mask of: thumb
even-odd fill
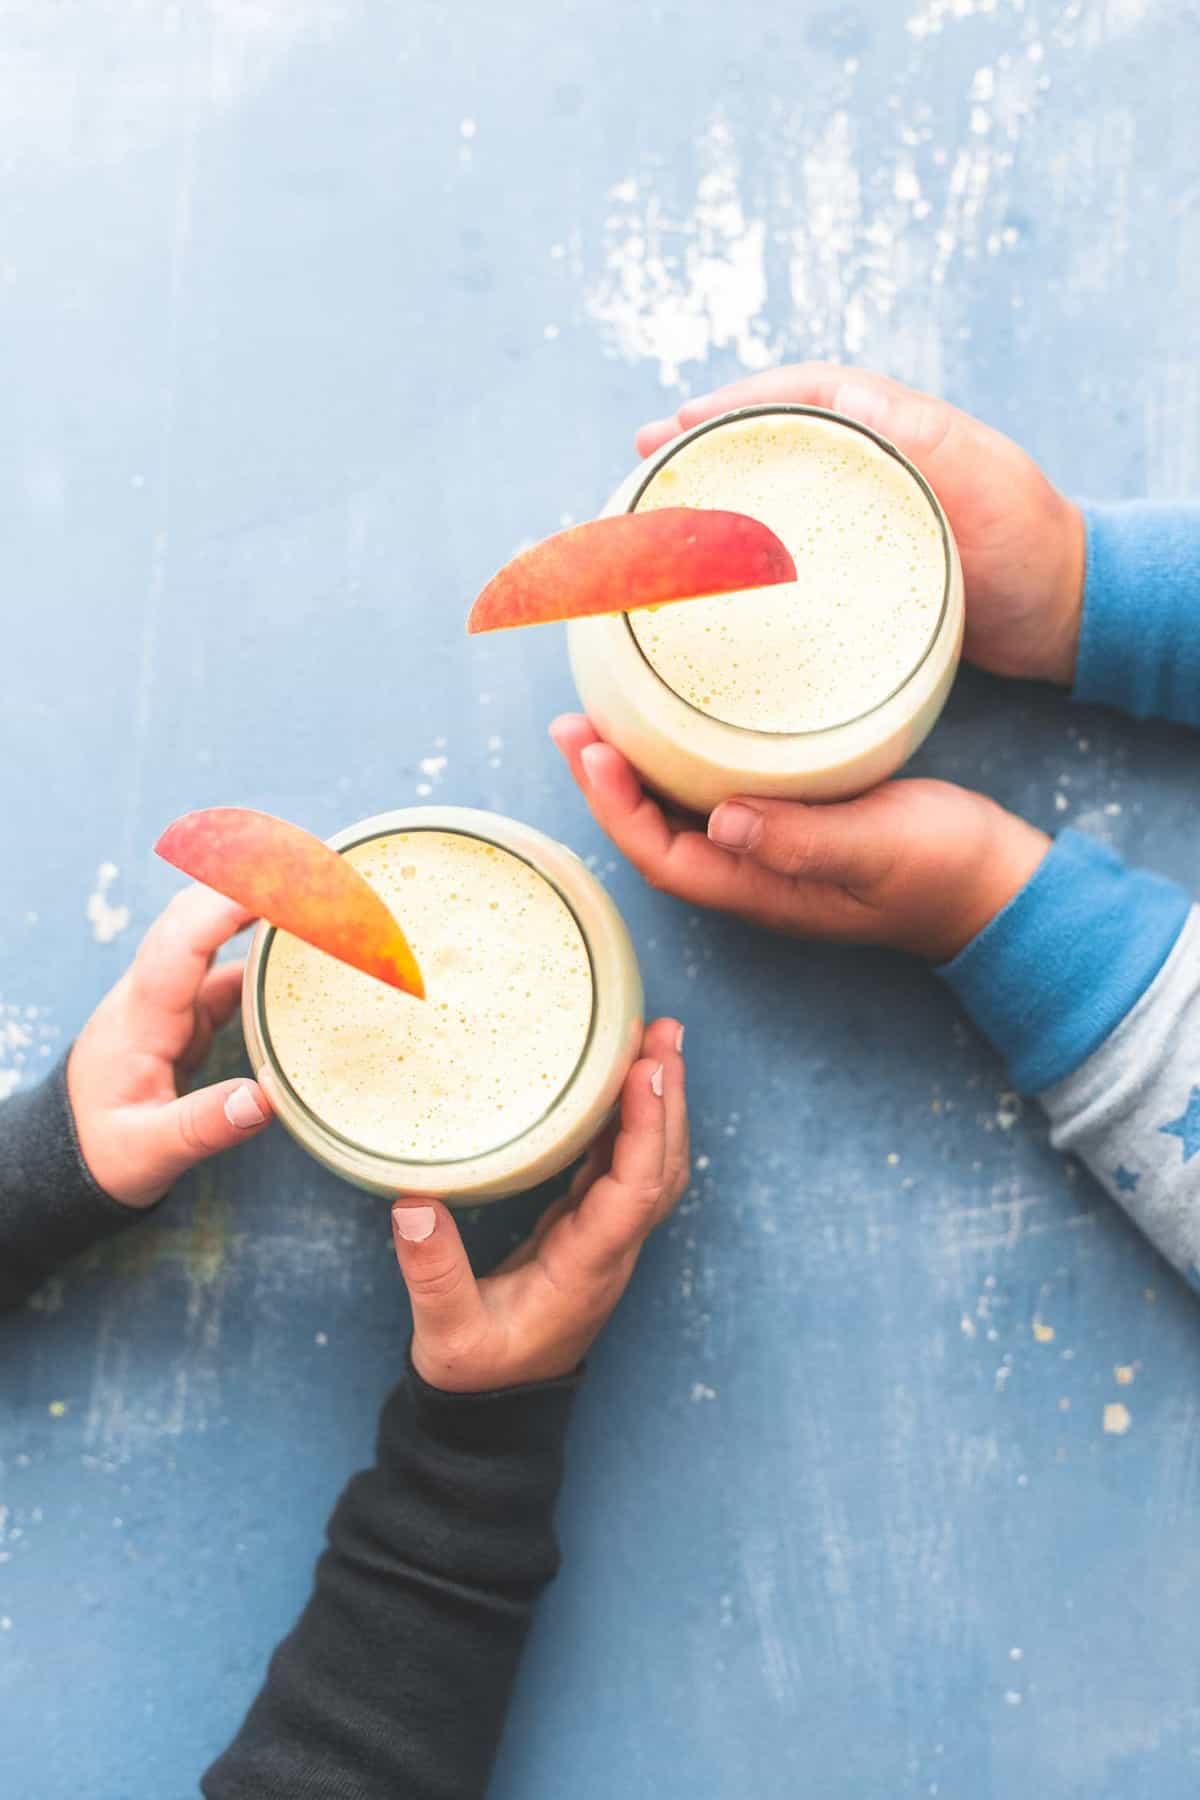
[[[885,790],[839,804],[808,805],[801,802],[740,797],[720,804],[709,817],[707,834],[711,842],[788,878],[839,885],[855,892],[876,887],[888,875],[896,860],[894,819],[885,822],[879,802]]]
[[[409,1294],[413,1317],[414,1360],[419,1368],[440,1364],[460,1350],[466,1338],[484,1322],[484,1304],[454,1219],[445,1204],[405,1195],[392,1206],[392,1225],[396,1256]]]
[[[258,1082],[233,1079],[195,1090],[156,1110],[149,1128],[148,1158],[153,1162],[155,1174],[166,1187],[192,1166],[213,1154],[233,1147],[260,1133],[272,1119],[271,1105]]]

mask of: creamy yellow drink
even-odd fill
[[[924,738],[942,707],[958,662],[963,616],[961,572],[952,538],[936,498],[898,451],[849,421],[808,408],[754,408],[713,421],[666,446],[623,485],[607,512],[674,506],[725,508],[758,517],[784,541],[796,562],[795,584],[574,622],[568,627],[572,662],[582,702],[602,734],[628,754],[652,786],[690,807],[704,811],[738,791],[827,800],[861,791],[892,774]]]
[[[280,1115],[306,1146],[337,1173],[377,1191],[418,1190],[455,1198],[491,1196],[532,1185],[567,1165],[603,1125],[638,1045],[642,1006],[640,979],[626,932],[607,894],[569,851],[512,820],[447,808],[419,809],[366,822],[334,841],[399,919],[423,972],[428,997],[419,1002],[279,931],[259,929],[246,982],[247,1037],[281,1094]]]

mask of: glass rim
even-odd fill
[[[654,480],[675,454],[706,433],[741,420],[775,414],[798,415],[824,419],[862,434],[903,467],[923,492],[937,522],[943,550],[944,578],[939,613],[919,657],[887,694],[858,714],[829,724],[801,730],[780,730],[739,725],[695,704],[673,687],[653,665],[633,628],[628,611],[620,615],[629,640],[651,677],[685,708],[712,724],[747,738],[757,738],[774,743],[794,739],[819,739],[866,721],[882,711],[908,687],[932,656],[949,612],[953,581],[953,542],[944,511],[928,481],[896,445],[870,427],[831,409],[802,403],[768,402],[731,409],[682,433],[640,481],[625,510],[632,515]]]
[[[393,1155],[363,1144],[338,1131],[302,1097],[285,1070],[269,1030],[265,990],[266,973],[272,945],[279,929],[269,924],[259,946],[254,988],[255,1016],[272,1072],[296,1107],[329,1141],[355,1156],[378,1164],[417,1169],[449,1169],[479,1163],[513,1149],[548,1120],[576,1084],[596,1040],[599,992],[595,960],[588,934],[572,902],[558,882],[523,853],[476,830],[425,823],[372,829],[335,846],[339,854],[380,838],[394,837],[423,831],[468,838],[490,846],[520,861],[555,892],[577,928],[588,960],[591,1000],[587,1034],[570,1074],[537,1117],[513,1136],[462,1157],[424,1158],[403,1154]],[[355,832],[358,828],[352,825],[345,830]]]

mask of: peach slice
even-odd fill
[[[741,513],[698,508],[672,507],[596,520],[558,533],[516,556],[488,583],[471,608],[467,628],[470,634],[630,610],[796,581],[795,565],[785,545],[761,522]]]
[[[308,831],[271,815],[248,809],[219,807],[188,813],[167,827],[155,846],[156,853],[187,874],[318,949],[414,997],[425,998],[424,980],[404,933],[381,898],[351,864]]]

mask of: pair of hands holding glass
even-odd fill
[[[1050,846],[1043,833],[978,794],[932,780],[899,779],[849,802],[819,806],[747,796],[725,802],[705,822],[677,816],[646,793],[634,768],[579,715],[565,715],[550,728],[597,822],[651,885],[694,905],[718,909],[790,934],[896,947],[941,963],[954,957],[1027,883]],[[827,407],[867,425],[897,445],[933,486],[954,531],[963,566],[966,597],[965,656],[991,673],[1070,685],[1074,674],[1082,612],[1085,548],[1083,517],[1013,442],[942,401],[855,369],[812,363],[766,372],[684,405],[676,416],[644,427],[636,442],[644,457],[678,434],[726,410],[753,404],[798,403]]]
[[[565,1195],[542,1216],[533,1234],[492,1275],[477,1281],[451,1212],[434,1197],[403,1196],[393,1208],[394,1240],[413,1308],[412,1362],[426,1382],[446,1390],[479,1391],[563,1377],[573,1371],[621,1296],[648,1234],[670,1211],[688,1182],[689,1152],[681,1026],[669,1018],[650,1024],[622,1092],[620,1115],[593,1146]],[[266,1128],[274,1112],[268,1087],[242,1078],[191,1088],[216,1033],[239,1008],[244,966],[241,960],[216,962],[217,952],[252,921],[244,909],[198,884],[180,892],[149,929],[128,969],[93,1013],[73,1046],[67,1063],[67,1088],[79,1149],[93,1180],[113,1201],[135,1210],[151,1207],[181,1175],[210,1156],[245,1142]]]

